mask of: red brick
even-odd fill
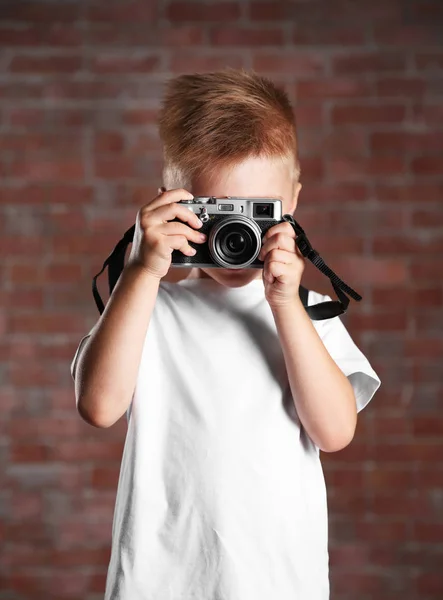
[[[324,163],[322,159],[318,157],[302,157],[301,160],[301,182],[308,182],[315,181],[316,183],[323,178],[324,172]]]
[[[367,81],[355,79],[341,79],[343,78],[327,79],[323,78],[320,80],[301,80],[296,85],[296,93],[297,99],[317,99],[342,98],[366,98],[371,96],[372,90],[372,85]]]
[[[374,284],[382,284],[391,286],[395,286],[406,281],[408,274],[406,265],[403,260],[368,258],[354,258],[348,257],[342,261],[337,261],[334,265],[334,270],[338,273],[343,273],[344,280]]]
[[[355,487],[351,487],[346,489],[346,494],[340,493],[340,489],[334,493],[332,489],[329,490],[328,499],[328,504],[331,511],[335,514],[349,513],[358,514],[364,513],[368,507],[368,502],[367,495],[360,489]]]
[[[403,53],[375,52],[367,52],[365,53],[354,53],[350,54],[333,56],[331,60],[333,72],[339,74],[357,74],[386,72],[400,72],[404,71],[406,64],[406,59]]]
[[[432,103],[426,104],[417,104],[412,107],[413,114],[412,119],[413,122],[422,126],[432,126],[439,125],[443,120],[443,106],[441,103],[433,104]]]
[[[50,455],[50,447],[47,445],[35,443],[26,444],[20,443],[14,443],[10,449],[10,456],[13,463],[45,462]]]
[[[398,520],[386,520],[380,521],[380,517],[376,520],[371,519],[370,521],[357,520],[356,525],[358,539],[361,539],[367,542],[376,542],[387,543],[394,542],[399,543],[408,541],[410,537],[409,528],[404,519]]]
[[[407,314],[398,310],[389,310],[385,312],[374,312],[373,314],[353,313],[349,315],[349,327],[356,330],[384,332],[402,332],[406,329],[408,321]],[[368,279],[363,274],[359,283],[364,284]],[[352,280],[359,281],[354,275]]]
[[[261,47],[266,46],[280,46],[284,44],[284,35],[283,28],[267,28],[253,29],[246,27],[241,28],[237,27],[225,26],[227,27],[216,27],[209,32],[209,37],[210,43],[216,46],[227,46],[231,47],[235,46],[246,47],[257,46]]]
[[[403,78],[396,77],[394,78],[383,78],[375,82],[375,91],[377,96],[382,97],[394,97],[404,99],[405,97],[409,99],[414,98],[421,98],[424,94],[426,90],[426,83],[424,79],[417,77]]]
[[[383,123],[400,123],[404,121],[406,113],[406,107],[401,105],[352,105],[332,107],[331,117],[333,125],[362,124],[360,125]]]
[[[358,207],[357,209],[348,208],[345,212],[341,207],[336,210],[332,210],[325,214],[330,228],[336,233],[347,233],[351,231],[355,234],[363,235],[373,231],[381,232],[382,230],[386,230],[390,231],[394,229],[398,230],[404,228],[406,220],[405,215],[398,210],[381,207],[371,208]]]
[[[9,115],[9,123],[14,127],[25,127],[42,126],[45,121],[45,112],[40,109],[33,109],[23,108],[17,109],[11,108]]]
[[[43,56],[19,55],[12,58],[9,69],[13,73],[40,73],[44,74],[55,73],[74,73],[82,70],[82,58],[78,56],[60,56],[56,55],[50,56]]]
[[[60,333],[71,333],[78,332],[83,327],[83,320],[80,316],[76,316],[60,313],[42,313],[38,314],[16,314],[10,315],[9,320],[10,332],[28,334],[35,333],[45,333],[49,334]]]
[[[443,300],[443,290],[437,286],[434,285],[428,288],[418,287],[413,272],[412,274],[414,283],[414,287],[408,287],[404,286],[391,289],[374,287],[372,291],[372,302],[374,306],[382,307],[387,305],[390,306],[399,306],[419,309],[423,306],[439,306]],[[408,342],[405,340],[403,343],[404,350],[407,346]],[[418,271],[419,265],[416,266]],[[417,343],[416,339],[413,343]]]
[[[364,177],[368,177],[372,178],[404,175],[406,171],[405,161],[399,156],[379,157],[375,156],[370,158],[358,157],[353,158],[349,157],[345,157],[331,158],[327,164],[330,178],[334,181],[345,181],[360,180]]]
[[[431,45],[438,43],[439,39],[437,28],[434,31],[430,28],[424,25],[418,24],[407,24],[407,25],[388,23],[376,23],[374,27],[374,32],[373,34],[375,42],[384,46],[406,47],[407,48]]]
[[[8,151],[33,153],[36,152],[51,152],[65,155],[63,156],[80,154],[83,146],[83,140],[80,135],[69,133],[62,136],[54,134],[32,133],[27,134],[5,134],[0,140],[0,149]]]
[[[296,7],[290,3],[267,1],[264,0],[259,2],[251,2],[249,8],[249,15],[252,20],[263,21],[284,21],[291,18]]]
[[[312,181],[308,187],[302,189],[301,196],[301,202],[314,205],[326,203],[337,203],[341,206],[346,203],[361,203],[368,199],[368,189],[365,183],[348,182],[338,183],[332,186]]]
[[[115,467],[101,467],[93,469],[92,474],[92,478],[91,483],[93,488],[105,488],[116,489],[118,482],[119,473],[118,462]]]
[[[10,170],[11,176],[17,178],[25,178],[30,181],[56,181],[75,180],[82,179],[84,172],[83,164],[77,160],[33,160],[29,159],[20,161],[18,160],[11,165]]]
[[[209,22],[213,22],[217,23],[227,21],[234,21],[239,19],[241,13],[239,3],[230,1],[205,3],[199,2],[193,2],[171,1],[168,6],[166,12],[166,17],[173,23],[188,21]]]
[[[314,45],[325,46],[335,45],[342,47],[347,45],[354,46],[362,45],[365,43],[366,35],[364,26],[337,26],[331,23],[326,24],[304,25],[299,25],[295,24],[292,34],[292,42],[296,45]]]
[[[183,51],[178,54],[173,55],[171,59],[171,72],[176,73],[200,72],[224,69],[228,67],[235,68],[240,68],[245,65],[242,56],[235,54],[228,54],[204,55],[201,53],[192,53]]]
[[[158,111],[154,109],[128,109],[123,113],[122,117],[124,125],[135,125],[156,124],[156,120],[158,115]]]
[[[104,441],[94,440],[74,440],[62,440],[53,451],[53,459],[57,460],[73,462],[82,461],[111,461],[116,462],[121,460],[122,456],[123,447],[121,442],[113,442],[109,440]]]
[[[295,76],[318,75],[324,72],[326,63],[325,57],[319,52],[302,53],[274,52],[270,53],[258,53],[253,56],[253,68],[262,73],[286,73]]]
[[[403,415],[388,417],[383,417],[379,416],[374,422],[373,429],[373,435],[380,441],[387,440],[391,441],[395,440],[409,439],[410,437],[411,427],[409,421],[406,419],[404,413]],[[406,479],[406,475],[396,472],[398,474],[392,476],[392,487],[399,487],[401,484],[402,478]],[[371,480],[371,488],[373,487],[373,483]]]
[[[77,21],[80,17],[82,13],[82,8],[80,4],[63,3],[62,5],[55,1],[36,4],[32,1],[18,3],[10,1],[11,2],[4,2],[2,6],[2,19],[6,21],[29,21],[33,23],[38,22],[42,23],[67,22]]]
[[[51,252],[55,253],[58,257],[63,256],[72,257],[74,253],[80,256],[90,255],[95,255],[98,261],[100,255],[108,251],[113,241],[109,235],[96,236],[94,239],[88,234],[79,234],[64,235],[51,238],[50,246]],[[52,295],[56,296],[56,291],[54,290]],[[1,240],[0,242],[0,250],[1,248]],[[71,289],[71,294],[74,292]]]
[[[332,546],[329,551],[331,568],[335,568],[337,566],[346,565],[350,568],[360,567],[368,563],[368,550],[363,546],[355,544],[351,545],[349,544],[337,547]]]
[[[380,443],[374,448],[374,459],[378,461],[407,464],[411,461],[416,461],[431,462],[439,464],[441,461],[441,444],[435,442],[427,439],[428,440],[417,440],[413,443],[394,442],[390,443],[386,442]],[[395,502],[395,497],[392,501]]]
[[[77,47],[82,44],[84,37],[83,30],[75,26],[58,24],[49,26],[45,25],[16,28],[0,24],[0,45],[8,47],[46,47],[64,47]]]
[[[385,491],[388,489],[410,491],[415,488],[415,477],[413,472],[408,468],[401,468],[397,466],[393,466],[377,464],[373,469],[369,470],[366,474],[366,482],[370,489],[377,493]],[[407,429],[408,423],[403,415],[402,417],[396,417],[396,420],[405,424]],[[385,431],[389,432],[389,426],[393,420],[389,419],[387,421],[388,428]]]
[[[413,539],[418,542],[427,543],[432,543],[441,544],[441,540],[443,537],[443,525],[440,521],[439,523],[435,522],[415,521],[413,524]]]
[[[424,597],[433,598],[437,599],[442,597],[443,593],[443,575],[439,572],[433,571],[428,568],[428,570],[417,575],[417,588],[419,593]]]
[[[51,552],[49,549],[40,547],[30,548],[16,542],[12,546],[10,545],[8,551],[3,559],[5,568],[6,566],[13,573],[12,569],[19,567],[28,567],[43,566],[48,563],[51,556]],[[18,502],[14,502],[14,505],[21,503],[21,498]]]
[[[158,148],[162,145],[158,137],[157,132],[154,133],[149,133],[136,135],[131,138],[127,145],[127,151],[129,156],[139,156],[141,155],[146,156],[151,155],[157,158],[158,154]]]
[[[412,260],[410,265],[411,277],[416,284],[420,282],[431,283],[439,280],[441,276],[443,265],[441,259],[437,256],[434,260],[430,258],[425,261],[421,258],[416,263]],[[423,296],[422,302],[430,302],[434,303],[439,301],[438,293],[434,291],[434,293],[430,296],[429,292]],[[417,289],[417,293],[422,293],[421,289]]]
[[[351,570],[345,569],[343,573],[340,569],[336,574],[334,580],[335,584],[333,590],[334,594],[349,593],[356,595],[362,593],[362,591],[366,592],[370,595],[379,597],[386,585],[382,574],[376,573],[366,573],[361,570]]]
[[[384,185],[380,184],[376,185],[375,192],[375,197],[380,201],[385,202],[414,203],[423,198],[428,202],[439,202],[443,194],[443,183],[413,183],[409,185],[399,184]]]
[[[0,304],[5,308],[9,310],[13,308],[16,309],[27,309],[42,310],[44,305],[44,295],[42,289],[34,290],[36,289],[26,289],[24,290],[20,290],[20,294],[15,290],[0,290]]]
[[[359,156],[364,157],[367,153],[367,134],[365,130],[356,128],[340,128],[340,130],[336,130],[326,136],[324,140],[323,151],[333,156]]]
[[[330,227],[326,227],[326,232],[322,235],[318,233],[315,234],[315,246],[322,256],[333,257],[347,254],[354,255],[360,255],[364,249],[364,241],[361,237],[348,235],[344,236],[335,232],[331,235]],[[315,224],[318,219],[318,210],[317,216],[313,215],[310,220],[305,218],[306,212],[299,215],[304,228],[310,232],[316,230]]]
[[[422,254],[424,257],[430,253],[441,253],[443,250],[443,236],[428,237],[423,239],[413,234],[408,235],[404,234],[400,235],[392,234],[384,236],[380,235],[375,235],[373,239],[373,250],[375,254],[396,255],[404,256]]]
[[[409,13],[411,19],[423,20],[428,23],[428,19],[432,19],[437,18],[443,16],[443,8],[440,2],[435,0],[412,0],[409,7]]]
[[[91,45],[96,46],[110,46],[114,48],[119,47],[127,49],[134,46],[159,50],[158,49],[166,46],[173,48],[195,46],[201,46],[206,40],[205,32],[202,28],[196,25],[182,25],[178,26],[164,25],[161,26],[157,23],[150,26],[145,23],[131,24],[128,25],[117,22],[115,23],[97,23],[90,24],[88,35]]]
[[[87,5],[86,12],[86,17],[88,21],[95,22],[101,22],[132,23],[150,23],[155,21],[158,15],[156,2],[140,0],[131,1],[109,2],[103,4],[99,2]]]
[[[110,559],[110,551],[107,546],[102,548],[93,548],[71,549],[52,551],[50,555],[46,560],[46,564],[51,564],[57,567],[71,568],[74,567],[82,567],[89,568],[92,566],[90,565],[107,567]]]
[[[124,156],[121,156],[117,158],[112,157],[106,158],[99,156],[95,160],[94,168],[96,177],[104,179],[111,179],[132,178],[137,176],[138,171],[134,160]]]
[[[438,52],[430,52],[418,53],[415,60],[417,68],[420,71],[428,69],[435,71],[443,69],[443,51]],[[435,31],[437,34],[437,29]]]
[[[147,73],[158,72],[160,68],[161,62],[159,55],[152,55],[136,56],[116,54],[110,54],[106,53],[92,58],[90,62],[90,68],[93,73],[102,74],[112,74]]]
[[[295,113],[296,122],[298,127],[321,127],[324,123],[324,114],[323,107],[318,104],[312,104],[306,105],[302,104],[298,104],[296,108]]]
[[[123,135],[117,132],[107,132],[101,131],[95,133],[94,140],[94,153],[116,153],[120,154],[123,150],[125,144]]]
[[[389,153],[410,152],[419,154],[436,153],[441,152],[443,148],[443,132],[391,132],[387,133],[377,132],[371,135],[371,151],[378,153]]]
[[[434,416],[430,417],[415,417],[412,422],[413,432],[415,436],[427,437],[431,437],[435,436],[441,439],[443,434],[443,420],[441,417]],[[440,346],[440,353],[441,351],[441,344]]]
[[[443,225],[443,214],[438,205],[431,209],[414,211],[411,215],[411,224],[415,227],[431,228],[442,227]]]
[[[357,29],[361,29],[362,10],[367,21],[373,18],[397,20],[401,4],[397,2],[384,2],[379,0],[363,5],[359,2],[350,3],[346,1],[337,0],[333,2],[316,1],[278,2],[267,0],[252,1],[249,8],[249,15],[251,19],[261,21],[272,21],[279,20],[290,23],[299,23],[303,26],[313,24],[318,28],[318,21],[326,23],[334,30],[334,23],[351,22]]]
[[[424,156],[414,159],[411,164],[412,172],[418,175],[424,176],[429,175],[443,175],[443,158],[440,156]]]
[[[103,594],[106,586],[107,568],[103,572],[99,572],[91,574],[91,579],[90,588],[91,592],[99,594]]]

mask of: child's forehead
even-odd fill
[[[193,178],[191,192],[195,195],[234,196],[258,196],[279,198],[283,200],[291,197],[293,182],[291,165],[278,158],[257,158],[253,157],[233,166],[219,166],[210,176],[202,174]]]

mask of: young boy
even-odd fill
[[[128,427],[119,480],[112,534],[112,549],[105,600],[325,600],[329,597],[326,490],[318,451],[335,452],[347,446],[354,436],[357,414],[368,403],[381,383],[378,377],[338,317],[312,322],[303,306],[298,292],[304,264],[289,222],[275,224],[265,236],[260,256],[264,269],[174,269],[187,276],[178,281],[169,273],[172,249],[190,256],[195,252],[188,242],[202,243],[199,218],[178,200],[202,196],[278,197],[283,203],[283,214],[295,212],[300,188],[297,143],[292,109],[285,93],[255,73],[227,71],[178,77],[169,83],[160,118],[160,134],[164,149],[164,191],[138,212],[130,257],[99,321],[80,344],[71,366],[79,414],[96,427],[109,427],[127,411]],[[332,299],[309,290],[308,305]]]

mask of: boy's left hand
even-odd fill
[[[296,235],[290,223],[284,222],[271,227],[263,237],[261,250],[258,258],[264,262],[262,275],[265,288],[265,296],[272,309],[292,304],[299,299],[299,287],[305,264],[305,260],[295,242]]]

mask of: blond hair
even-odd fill
[[[189,187],[192,177],[197,173],[211,176],[220,166],[231,167],[251,157],[279,158],[292,164],[296,181],[300,174],[296,133],[296,125],[292,107],[287,94],[270,80],[251,71],[227,69],[222,71],[178,76],[168,82],[159,117],[159,132],[163,147],[164,161],[163,180],[166,188]]]

